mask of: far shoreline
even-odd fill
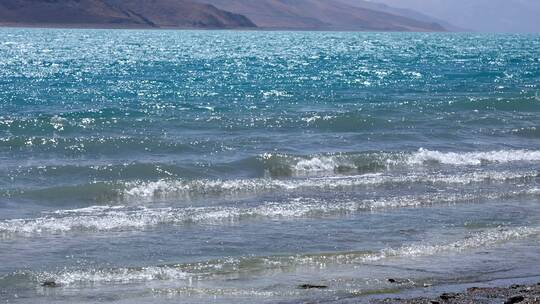
[[[250,32],[324,32],[333,33],[331,32],[342,33],[408,33],[441,34],[476,34],[483,35],[496,34],[539,35],[540,32],[488,32],[470,31],[466,30],[460,31],[451,30],[443,31],[404,31],[382,30],[370,30],[327,28],[289,28],[285,27],[281,28],[275,27],[188,27],[155,27],[133,26],[112,26],[109,24],[103,24],[99,25],[95,24],[24,24],[0,23],[0,29],[42,29],[87,30],[126,30],[149,31],[199,31],[203,32],[208,31],[227,31]]]
[[[186,31],[233,31],[256,32],[278,32],[282,31],[293,32],[352,32],[367,33],[371,32],[378,33],[473,33],[475,32],[443,31],[403,31],[367,29],[331,28],[305,28],[283,27],[159,27],[128,25],[123,26],[118,24],[79,24],[49,23],[0,23],[0,29],[10,28],[17,29],[60,29],[103,30],[141,30]]]

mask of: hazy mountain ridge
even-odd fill
[[[464,29],[456,26],[447,20],[440,19],[424,13],[418,10],[413,10],[411,9],[393,6],[383,3],[370,1],[366,0],[336,0],[338,1],[352,6],[375,10],[405,17],[429,23],[436,23],[442,26],[447,30],[454,31],[463,31]]]
[[[390,10],[379,10],[350,4],[343,0],[1,0],[0,5],[0,25],[40,26],[97,27],[156,28],[251,28],[313,30],[359,30],[382,31],[445,31],[444,27],[430,20],[417,20],[404,14],[395,14]]]
[[[372,0],[372,1],[389,5],[393,7],[397,7],[410,9],[421,12],[440,19],[446,20],[459,27],[475,31],[484,32],[540,32],[540,0]]]
[[[331,29],[346,30],[406,31],[445,31],[444,27],[434,22],[427,22],[410,18],[402,15],[349,4],[340,0],[195,0],[201,3],[211,4],[221,9],[238,13],[246,16],[259,26],[265,28],[280,28],[333,30]]]

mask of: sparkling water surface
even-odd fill
[[[429,284],[438,285],[539,275],[540,266],[540,35],[299,32],[6,29],[0,29],[0,301],[4,303],[277,303],[365,301],[369,295],[401,292]],[[301,284],[326,285],[327,289],[300,289]],[[55,281],[55,288],[41,286],[44,281]],[[388,283],[387,278],[398,278],[399,284]]]

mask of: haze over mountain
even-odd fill
[[[315,29],[324,30],[334,29],[343,30],[369,30],[392,31],[441,31],[445,30],[442,26],[431,21],[417,20],[401,14],[394,13],[389,10],[383,11],[357,5],[353,5],[342,0],[195,0],[201,3],[211,4],[221,9],[238,13],[246,16],[260,27],[269,28]]]
[[[385,6],[384,9],[378,9],[371,3],[364,1],[366,5],[350,4],[351,0],[0,0],[0,24],[6,25],[39,26],[112,27],[126,27],[143,28],[147,27],[168,28],[249,28],[317,30],[413,31],[445,31],[444,27],[438,24],[436,20],[427,18],[420,14],[402,13],[406,10],[393,10]]]
[[[434,17],[420,12],[421,11],[394,6],[390,6],[384,3],[374,2],[370,0],[336,0],[342,3],[352,6],[379,11],[402,16],[413,19],[429,23],[436,23],[442,25],[446,30],[455,31],[462,31],[463,29],[454,25],[446,20],[440,19]]]
[[[540,0],[371,0],[379,3],[383,3],[391,6],[415,10],[437,18],[445,20],[459,27],[475,31],[486,32],[540,32]]]

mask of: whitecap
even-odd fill
[[[412,173],[405,175],[396,175],[377,173],[371,173],[358,175],[338,176],[329,176],[309,178],[279,179],[262,178],[254,179],[210,180],[205,179],[195,180],[187,180],[165,179],[147,182],[143,181],[126,182],[122,194],[124,201],[151,200],[181,197],[189,197],[199,195],[253,193],[276,190],[285,190],[289,191],[313,189],[322,190],[333,190],[371,185],[372,186],[389,184],[418,183],[463,184],[469,184],[479,182],[502,182],[512,180],[534,178],[538,176],[538,171],[477,171],[479,172],[464,173],[459,175],[416,173]],[[333,165],[332,161],[324,162],[309,162],[302,165],[312,170],[316,167],[322,170],[328,169]]]
[[[536,162],[540,161],[540,151],[522,150],[505,150],[481,152],[444,152],[429,150],[421,148],[418,152],[414,153],[407,159],[407,163],[412,165],[417,164],[423,164],[427,162],[435,162],[443,164],[461,166],[459,165],[477,166],[486,163],[499,163],[522,162]]]

